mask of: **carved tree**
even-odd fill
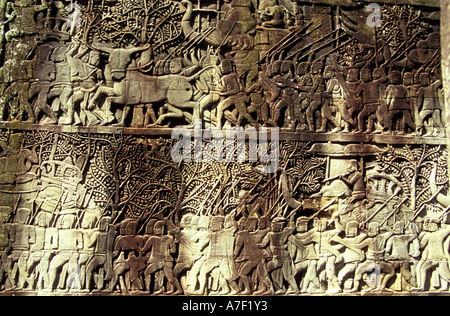
[[[129,0],[119,0],[113,7],[104,1],[98,1],[90,0],[88,4],[82,5],[82,20],[84,21],[80,28],[80,36],[85,42],[94,40],[114,45],[112,47],[123,48],[130,46],[137,46],[149,43],[155,44],[153,48],[155,53],[166,52],[168,48],[174,45],[182,37],[181,19],[184,12],[180,11],[180,7],[175,2],[166,0],[162,1],[148,0],[143,1]]]
[[[439,158],[444,150],[441,146],[429,146],[425,145],[413,148],[406,146],[401,149],[396,149],[388,144],[386,153],[377,155],[377,159],[379,167],[379,172],[394,176],[402,183],[402,187],[406,196],[409,196],[409,206],[410,210],[414,211],[414,219],[420,214],[428,203],[433,199],[434,195],[430,188],[430,176],[434,163],[438,163],[441,169],[445,161]]]

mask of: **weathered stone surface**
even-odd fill
[[[449,251],[448,140],[449,90],[450,44],[447,21],[450,5],[436,1],[293,1],[289,0],[163,1],[18,1],[0,0],[0,294],[145,295],[219,295],[332,294],[341,295],[449,293]]]

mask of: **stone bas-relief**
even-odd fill
[[[21,133],[3,130],[0,143],[3,148],[1,186],[1,254],[0,288],[3,293],[51,294],[140,295],[211,295],[240,294],[245,295],[387,293],[448,292],[449,264],[448,184],[446,150],[442,145],[399,146],[373,145],[371,154],[357,157],[342,150],[337,158],[319,152],[314,144],[295,141],[280,141],[280,168],[273,174],[262,173],[257,162],[231,162],[199,161],[173,163],[170,152],[174,139],[130,135],[77,134],[43,131],[25,131]]]
[[[71,3],[61,1],[24,4],[5,1],[2,11],[4,23],[1,46],[3,65],[1,120],[8,122],[27,122],[47,125],[94,126],[114,126],[138,128],[153,128],[193,124],[194,119],[203,119],[204,127],[277,126],[293,132],[308,133],[365,133],[443,137],[445,133],[443,120],[444,104],[440,62],[439,12],[437,8],[387,4],[379,6],[382,16],[379,27],[373,27],[365,4],[318,5],[294,1],[210,1],[194,3],[190,1],[144,1],[135,4],[124,0],[103,3],[99,1],[89,0]]]
[[[380,2],[371,13],[367,3],[343,1],[236,0],[214,1],[43,1],[0,1],[0,219],[0,294],[143,295],[291,295],[334,294],[339,295],[427,293],[449,294],[450,237],[447,149],[443,81],[441,70],[439,3],[391,4]],[[264,174],[261,161],[216,160],[206,148],[225,139],[201,140],[203,158],[175,162],[170,153],[177,141],[169,137],[173,127],[194,129],[198,121],[203,129],[281,128],[277,169]],[[371,22],[379,6],[381,14],[379,24]],[[252,150],[250,142],[243,144],[246,158]]]

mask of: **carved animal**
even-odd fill
[[[178,74],[172,74],[161,76],[149,76],[140,72],[138,69],[128,69],[132,59],[132,54],[149,49],[151,45],[147,45],[142,48],[122,49],[96,48],[109,54],[109,65],[114,83],[114,87],[100,86],[90,102],[90,109],[94,108],[95,102],[99,99],[101,95],[107,95],[102,109],[105,113],[105,117],[103,125],[114,122],[115,118],[111,110],[113,103],[126,106],[119,125],[124,125],[124,121],[130,106],[142,104],[151,104],[161,102],[166,102],[178,108],[187,109],[195,109],[199,103],[191,101],[193,94],[193,87],[190,82],[198,78],[201,73],[209,69],[210,67],[205,68],[193,76],[188,77]]]

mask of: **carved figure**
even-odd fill
[[[439,135],[443,135],[443,127],[441,119],[441,115],[442,109],[440,105],[439,100],[437,96],[437,92],[438,87],[442,84],[440,80],[437,81],[432,84],[430,82],[429,74],[425,73],[420,75],[422,87],[418,89],[417,104],[420,109],[419,116],[419,121],[417,125],[417,129],[420,133],[422,129],[425,129],[425,133],[424,136]],[[428,117],[428,122],[425,121]]]
[[[401,126],[399,133],[405,135],[407,126],[412,130],[415,131],[415,125],[412,119],[411,114],[411,108],[409,104],[409,98],[407,89],[401,84],[401,76],[400,72],[396,71],[392,71],[390,78],[390,85],[387,86],[386,91],[387,95],[386,99],[388,104],[390,125],[388,129],[391,133],[394,125],[394,119],[400,115]]]
[[[271,227],[271,230],[264,238],[261,243],[260,247],[263,248],[269,245],[272,256],[272,260],[267,263],[267,270],[271,275],[273,284],[276,291],[275,294],[279,294],[284,293],[283,288],[283,281],[285,280],[289,283],[290,289],[288,292],[293,293],[299,292],[298,286],[294,278],[292,258],[286,248],[286,244],[289,237],[295,229],[295,224],[291,219],[287,227],[283,229],[285,218],[278,217],[273,220]]]

